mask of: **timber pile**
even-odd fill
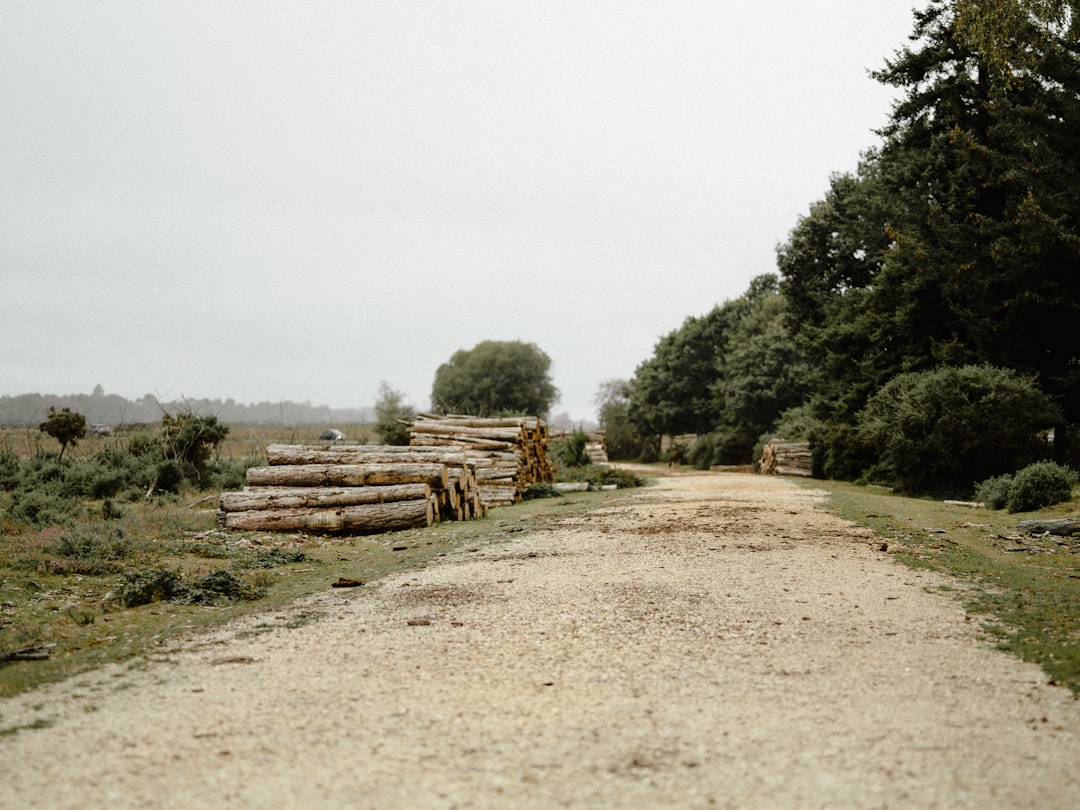
[[[422,451],[417,448],[378,446],[316,446],[270,445],[267,450],[269,466],[248,469],[244,491],[221,493],[218,523],[226,529],[276,531],[308,531],[332,533],[367,534],[430,526],[434,521],[471,519],[484,515],[474,468],[460,450],[452,454],[445,446]]]
[[[781,439],[772,439],[763,449],[758,471],[761,474],[792,475],[810,477],[812,473],[812,457],[809,441],[788,441]]]
[[[606,433],[600,429],[595,431],[583,431],[586,439],[585,451],[593,464],[609,464],[606,446]],[[552,428],[549,433],[549,439],[554,440],[566,439],[576,431]]]
[[[547,453],[548,433],[546,423],[536,417],[485,418],[461,415],[419,414],[410,426],[410,449],[441,447],[465,454],[474,468],[481,504],[485,507],[514,503],[520,499],[523,492],[533,483],[551,483],[554,478],[554,470]]]

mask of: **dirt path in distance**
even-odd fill
[[[431,566],[354,590],[328,590],[285,611],[244,620],[134,668],[116,666],[0,703],[0,730],[23,729],[0,735],[0,807],[30,807],[657,808],[992,808],[1080,806],[1080,702],[1048,683],[1042,671],[991,649],[955,600],[934,590],[946,580],[902,567],[880,551],[873,535],[821,512],[818,493],[775,478],[701,472],[671,476],[630,496],[629,502],[512,535],[510,540],[449,555]]]

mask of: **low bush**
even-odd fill
[[[562,497],[563,493],[551,483],[534,483],[527,488],[522,494],[523,500],[529,500],[545,498]]]
[[[177,604],[196,605],[217,605],[232,601],[248,601],[258,599],[265,595],[265,590],[246,584],[231,572],[224,570],[213,572],[191,582],[186,582],[179,572],[166,569],[145,569],[125,574],[116,595],[124,606],[129,608],[161,601]]]
[[[1030,511],[1066,501],[1071,498],[1073,486],[1077,483],[1077,473],[1056,463],[1047,461],[1030,465],[1019,471],[1013,479],[1006,505],[1008,512]]]
[[[1000,476],[993,477],[984,481],[976,487],[975,500],[984,504],[989,508],[997,510],[1004,509],[1007,505],[1014,476],[1007,474]]]
[[[1030,511],[1070,500],[1072,496],[1072,490],[1078,481],[1076,472],[1053,462],[1045,461],[1028,465],[1013,475],[1006,474],[985,480],[976,488],[976,499],[992,509],[1007,509],[1010,513]]]
[[[67,525],[82,512],[82,503],[41,489],[13,493],[7,514],[17,522],[36,527]]]
[[[591,464],[591,458],[586,452],[587,438],[584,432],[580,430],[576,430],[564,438],[552,443],[549,449],[549,455],[558,467],[582,467]]]
[[[590,466],[562,470],[557,477],[560,482],[579,483],[587,483],[597,488],[607,485],[614,485],[619,488],[626,488],[639,487],[645,485],[645,480],[631,471],[615,467],[603,465],[588,465]]]
[[[881,468],[906,494],[958,497],[971,494],[975,483],[1037,461],[1046,454],[1046,445],[1039,433],[1060,419],[1060,412],[1050,399],[1029,379],[1012,370],[973,365],[960,368],[947,367],[898,375],[873,394],[859,415],[858,440],[874,450]]]
[[[91,523],[79,525],[61,533],[54,543],[51,551],[64,558],[95,560],[112,562],[124,559],[130,556],[133,550],[132,543],[119,526],[103,526]]]

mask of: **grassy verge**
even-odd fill
[[[183,635],[215,627],[240,616],[274,609],[299,597],[329,588],[341,577],[369,582],[401,570],[423,566],[439,554],[501,540],[568,514],[608,505],[625,497],[625,490],[533,500],[493,510],[484,520],[438,524],[430,528],[364,537],[330,538],[296,534],[222,532],[215,529],[214,501],[191,506],[182,501],[124,505],[119,517],[96,516],[81,520],[71,528],[31,529],[0,521],[0,699],[112,662],[138,662],[169,652]],[[178,604],[163,600],[127,607],[124,599],[132,593],[132,572],[152,572],[191,588],[214,578],[234,585],[233,592],[215,591],[204,604]],[[30,660],[2,660],[22,650]]]
[[[1076,516],[1076,500],[1037,512],[1010,514],[1003,511],[965,508],[932,501],[907,498],[876,489],[835,482],[812,481],[808,485],[828,491],[830,512],[876,531],[887,543],[888,551],[908,566],[942,572],[956,578],[955,593],[970,613],[978,617],[999,648],[1042,667],[1052,682],[1067,687],[1080,697],[1080,537],[1021,537],[1015,528],[1020,520]]]

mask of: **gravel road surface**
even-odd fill
[[[994,650],[935,575],[907,570],[881,551],[874,535],[823,513],[819,493],[780,479],[723,473],[669,475],[621,505],[569,518],[442,558],[436,564],[357,589],[337,589],[189,641],[136,667],[115,666],[0,703],[0,808],[562,808],[1080,808],[1080,704],[1037,669]]]

